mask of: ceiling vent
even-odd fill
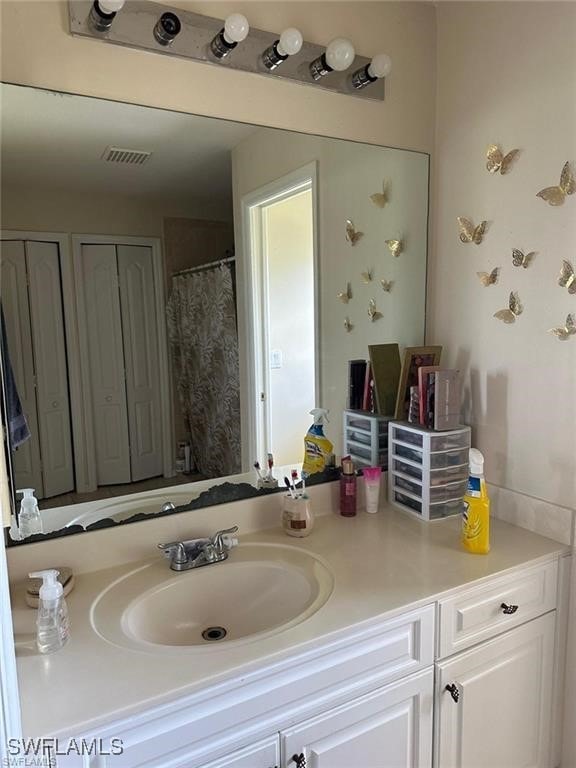
[[[106,149],[102,156],[102,159],[108,162],[130,165],[142,165],[148,161],[152,154],[152,152],[113,147],[111,146],[106,148]]]

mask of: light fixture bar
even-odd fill
[[[384,97],[384,78],[372,83],[369,88],[360,89],[354,88],[351,78],[353,72],[370,64],[372,59],[356,55],[352,67],[346,71],[335,71],[315,82],[309,70],[310,64],[325,53],[326,47],[304,41],[301,49],[297,54],[288,56],[281,65],[269,70],[262,61],[262,54],[279,40],[279,35],[251,27],[248,36],[224,58],[217,59],[210,50],[211,42],[223,29],[224,20],[213,18],[146,0],[129,0],[116,15],[108,31],[97,31],[90,21],[93,0],[69,0],[70,31],[72,35],[98,39],[104,42],[188,59],[220,67],[255,73],[263,76],[289,80],[340,94],[346,94],[362,99],[382,101]],[[180,22],[181,28],[177,35],[167,44],[160,43],[153,33],[160,18],[167,13],[175,14]]]

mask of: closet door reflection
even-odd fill
[[[162,425],[160,411],[157,324],[155,307],[152,251],[150,247],[107,244],[82,244],[82,258],[90,375],[90,386],[96,450],[97,486],[130,483],[162,474]]]
[[[10,358],[19,395],[31,435],[13,454],[16,487],[34,487],[38,499],[66,493],[74,489],[74,477],[67,363],[60,272],[59,251],[57,243],[31,241],[5,241],[2,247],[2,299]]]

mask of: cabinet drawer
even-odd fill
[[[439,610],[440,626],[438,655],[441,659],[525,622],[555,608],[556,604],[557,576],[557,563],[554,561],[481,584],[448,598],[439,600]]]

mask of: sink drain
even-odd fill
[[[216,641],[221,640],[225,638],[227,634],[227,630],[225,628],[218,626],[214,626],[206,629],[202,632],[202,637],[207,641]]]

